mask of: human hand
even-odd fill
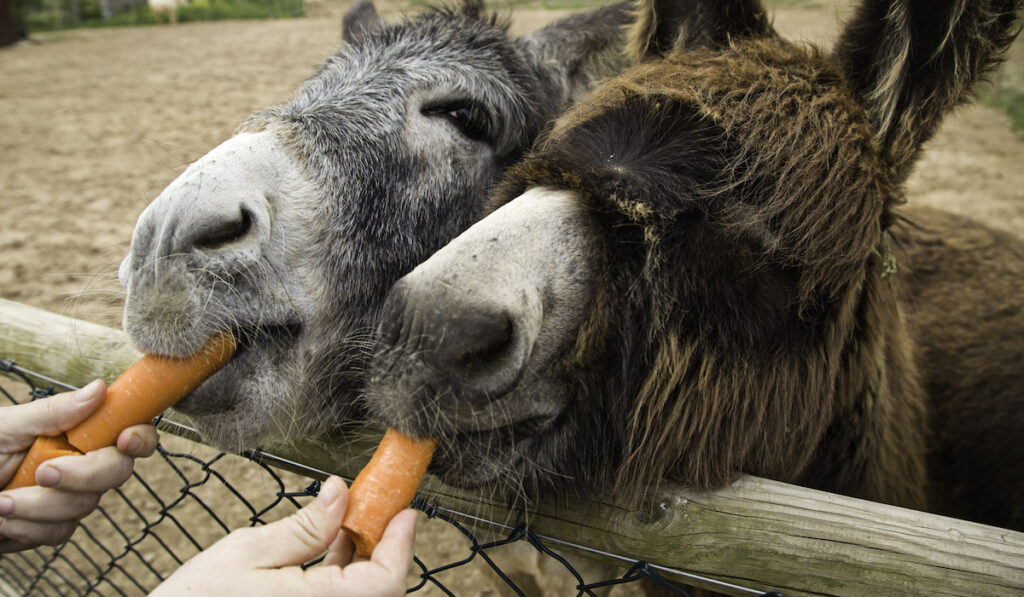
[[[317,499],[288,518],[264,526],[238,529],[187,562],[153,592],[150,597],[161,597],[180,594],[209,595],[239,594],[249,597],[282,595],[366,597],[400,596],[405,593],[405,580],[411,562],[416,519],[415,511],[407,508],[393,518],[370,558],[353,558],[354,544],[341,530],[341,522],[348,503],[348,492],[343,480],[332,476],[323,484]],[[321,565],[302,570],[299,565],[321,555],[326,549],[327,553]]]
[[[83,455],[67,456],[52,459],[40,465],[36,472],[36,486],[0,491],[0,553],[7,553],[44,545],[57,545],[69,539],[80,520],[96,507],[103,492],[120,485],[131,476],[135,457],[148,457],[156,448],[158,437],[154,426],[147,424],[129,427],[118,436],[116,447],[103,448]],[[90,415],[104,401],[106,385],[98,380],[78,390],[27,403],[0,408],[0,487],[5,486],[14,475],[26,452],[37,436],[56,436],[70,429]]]

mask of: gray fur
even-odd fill
[[[124,327],[132,341],[143,351],[175,355],[193,352],[215,328],[228,327],[239,333],[243,347],[232,363],[179,405],[212,442],[229,449],[248,447],[261,440],[316,435],[359,412],[356,404],[371,337],[383,298],[392,283],[472,223],[480,213],[486,192],[506,167],[518,159],[557,112],[599,78],[621,68],[622,29],[628,17],[624,5],[610,6],[568,19],[519,40],[509,39],[503,24],[470,0],[459,10],[439,9],[397,25],[382,24],[363,3],[345,20],[348,45],[329,58],[289,102],[252,115],[240,128],[240,134],[189,168],[139,219],[130,254],[121,268],[122,281],[128,291]],[[482,137],[456,123],[470,102],[485,108],[490,133]]]

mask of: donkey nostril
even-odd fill
[[[509,348],[512,344],[513,329],[512,320],[508,315],[504,315],[499,319],[488,323],[487,327],[481,327],[470,331],[474,344],[467,349],[458,360],[460,367],[467,375],[494,367],[496,363]]]
[[[516,327],[512,317],[502,310],[491,310],[485,309],[462,314],[453,321],[449,320],[444,340],[436,355],[437,363],[447,370],[458,383],[466,385],[493,397],[507,392],[518,379],[523,365],[521,351],[517,350]]]
[[[236,242],[247,235],[253,226],[253,218],[249,211],[241,209],[237,218],[214,223],[200,234],[195,241],[196,248],[208,250],[214,250]]]
[[[513,323],[506,314],[497,319],[491,320],[481,326],[479,321],[473,329],[467,330],[471,335],[474,343],[467,348],[457,360],[459,367],[464,372],[464,376],[493,367],[497,361],[501,360],[502,355],[509,350],[513,337]]]

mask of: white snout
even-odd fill
[[[583,320],[593,286],[593,235],[582,207],[574,193],[535,187],[499,209],[467,230],[404,278],[410,298],[421,294],[421,304],[441,304],[443,308],[488,310],[506,314],[512,322],[516,344],[526,347],[526,368],[542,364],[575,336],[575,331]]]
[[[120,282],[127,288],[134,272],[149,265],[159,267],[160,261],[178,255],[199,252],[230,267],[228,263],[243,265],[259,259],[265,243],[270,236],[272,208],[269,202],[295,168],[293,162],[276,136],[269,132],[239,134],[228,140],[191,165],[158,196],[142,213],[134,229],[130,252],[119,268]]]

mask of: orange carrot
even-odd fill
[[[230,360],[236,348],[235,338],[229,333],[214,334],[199,351],[187,357],[177,358],[153,355],[146,355],[131,366],[109,386],[103,403],[93,414],[67,432],[69,442],[84,453],[115,444],[119,433],[129,427],[147,422],[195,390],[199,385]]]
[[[349,504],[343,520],[342,528],[354,542],[357,555],[368,558],[379,542],[387,525],[394,516],[410,504],[430,462],[437,443],[435,439],[416,439],[408,437],[393,429],[388,429],[367,465],[360,472],[349,490]]]
[[[38,466],[47,460],[63,456],[81,454],[78,450],[68,442],[65,436],[47,437],[43,436],[37,437],[19,466],[14,476],[3,489],[6,490],[35,485],[35,473]]]
[[[116,444],[117,438],[125,428],[147,422],[190,393],[232,357],[236,347],[235,340],[230,334],[220,333],[211,338],[198,352],[188,357],[180,358],[146,355],[127,369],[107,390],[103,403],[90,416],[63,435],[56,437],[37,437],[6,489],[35,484],[35,470],[42,462],[56,457],[88,452]]]

